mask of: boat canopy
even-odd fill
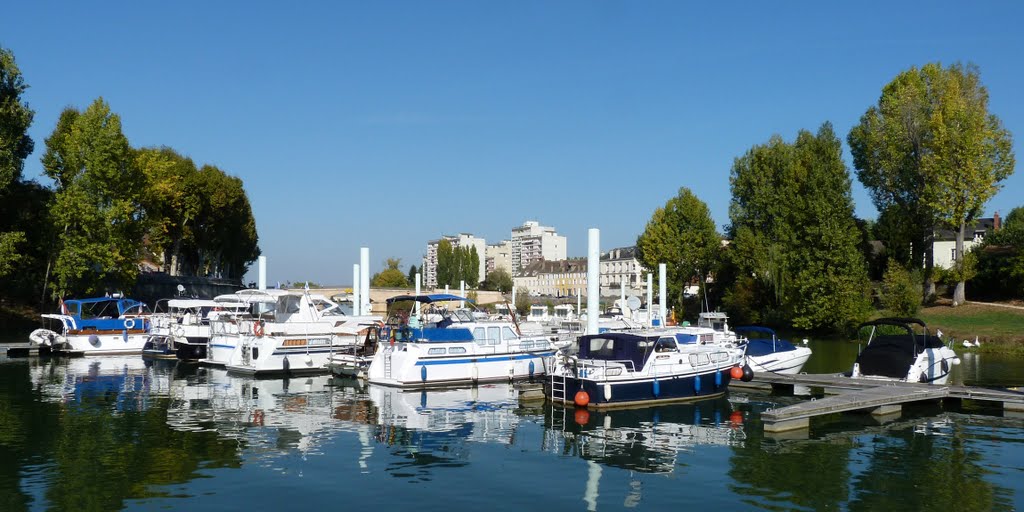
[[[147,307],[145,303],[131,299],[110,297],[96,297],[98,298],[70,299],[62,302],[71,316],[83,318],[108,317],[118,317],[127,314],[139,314],[145,311]]]
[[[872,331],[868,346],[863,349],[856,359],[861,368],[862,373],[870,375],[878,375],[896,378],[905,378],[909,367],[912,365],[917,355],[929,348],[940,348],[944,345],[939,337],[928,335],[925,323],[919,319],[909,318],[883,318],[861,324],[858,328],[858,332],[870,327]],[[916,334],[910,324],[918,325],[923,328],[923,334]],[[884,329],[884,327],[894,327],[898,329]]]
[[[580,336],[579,341],[579,349],[578,354],[580,359],[604,360],[609,361],[632,361],[635,370],[641,369],[660,336],[649,336],[619,332],[606,332],[600,334]]]
[[[422,294],[418,295],[401,295],[389,298],[386,302],[390,305],[395,302],[406,301],[412,301],[424,303],[428,303],[454,301],[463,301],[472,302],[471,300],[463,297],[451,294]]]

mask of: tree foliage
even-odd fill
[[[371,280],[371,286],[383,288],[407,288],[411,285],[400,269],[401,260],[396,258],[388,258],[385,262],[385,269],[375,274]]]
[[[1011,299],[1024,299],[1024,206],[1012,209],[1003,221],[1001,229],[985,236],[983,243],[969,253],[977,258],[976,275],[970,282],[972,292],[990,300]]]
[[[33,151],[34,143],[27,133],[35,113],[20,97],[28,88],[15,61],[13,53],[0,46],[0,277],[13,274],[18,270],[27,268],[25,252],[30,238],[23,223],[18,222],[21,212],[12,207],[25,185],[22,181],[22,172],[25,158]]]
[[[896,316],[915,316],[920,309],[921,303],[920,285],[914,281],[912,274],[901,264],[896,259],[890,259],[884,275],[880,297],[881,306]]]
[[[158,148],[144,148],[137,151],[135,157],[137,167],[147,177],[147,185],[143,197],[143,206],[146,213],[146,237],[147,249],[158,259],[164,271],[171,275],[181,274],[180,259],[183,244],[195,247],[195,233],[192,226],[204,202],[198,183],[196,166],[190,158],[183,157],[171,148]]]
[[[456,287],[460,286],[461,281],[465,281],[467,287],[474,288],[480,283],[479,274],[480,259],[475,246],[463,247],[457,247],[448,238],[443,238],[438,242],[437,257],[437,286],[445,286]]]
[[[197,275],[212,275],[239,279],[260,254],[255,219],[241,179],[228,175],[215,166],[203,165],[196,174],[195,186],[201,199],[192,230],[194,245],[187,247],[186,258]]]
[[[415,283],[416,276],[420,271],[415,265],[411,265],[407,274],[407,278],[409,283]]]
[[[729,253],[740,277],[729,294],[728,307],[733,308],[744,304],[760,311],[735,311],[739,317],[757,316],[766,321],[785,322],[802,329],[838,329],[861,320],[867,311],[867,282],[864,258],[860,248],[862,234],[854,219],[849,175],[841,156],[841,144],[829,123],[824,123],[815,135],[802,129],[794,144],[786,143],[778,136],[772,137],[766,145],[756,146],[734,162],[731,175],[732,201],[730,205],[732,244]],[[739,300],[742,295],[755,294],[754,300]],[[752,290],[738,287],[753,286]]]
[[[511,274],[505,268],[497,268],[489,273],[480,287],[484,290],[497,291],[504,293],[510,292],[514,284]]]
[[[46,141],[46,151],[42,159],[45,174],[56,182],[55,198],[50,212],[57,230],[53,276],[56,295],[61,296],[72,290],[93,294],[109,287],[123,289],[133,283],[138,273],[139,250],[144,230],[141,202],[145,185],[145,176],[135,168],[133,151],[122,131],[120,119],[100,97],[83,112],[71,107],[63,110],[53,134]]]
[[[676,196],[668,200],[664,206],[656,209],[641,235],[637,239],[638,259],[645,268],[654,271],[660,263],[666,263],[667,296],[669,306],[681,311],[683,307],[684,291],[686,286],[696,280],[702,288],[707,276],[718,268],[721,251],[721,239],[707,205],[693,194],[690,189],[682,187]]]
[[[942,221],[960,232],[961,226],[979,214],[984,204],[996,191],[1000,182],[1013,171],[1013,159],[1010,136],[996,117],[987,112],[988,93],[981,84],[976,67],[957,64],[946,68],[935,62],[901,73],[884,87],[878,104],[869,108],[848,136],[858,177],[871,194],[877,209],[892,220],[893,230],[886,232],[892,238],[884,240],[888,246],[912,245],[910,259],[901,263],[925,262],[924,296],[929,299],[933,292],[932,240],[936,223]],[[962,254],[962,233],[959,233],[957,254]],[[962,300],[963,287],[961,282],[957,292]]]

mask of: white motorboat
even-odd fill
[[[29,337],[31,342],[42,347],[47,347],[56,352],[81,355],[140,354],[147,339],[149,327],[149,310],[145,303],[118,296],[81,299],[72,299],[60,302],[60,313],[40,315],[47,320],[54,321],[56,327],[52,329],[43,328],[34,330]]]
[[[349,316],[344,314],[338,305],[324,297],[307,292],[293,292],[282,290],[243,290],[236,294],[251,306],[253,314],[246,317],[223,317],[212,320],[208,357],[204,362],[215,365],[224,365],[229,371],[248,374],[288,373],[292,374],[324,372],[330,356],[359,342],[368,328],[380,326],[380,316]]]
[[[858,329],[859,334],[870,329],[867,346],[858,355],[849,376],[853,378],[861,378],[937,384],[946,384],[953,366],[960,364],[960,360],[952,349],[941,341],[941,337],[930,334],[925,323],[919,319],[909,318],[883,318],[862,324]]]
[[[630,406],[699,399],[721,395],[725,392],[731,379],[741,376],[749,379],[743,368],[743,348],[720,345],[681,344],[677,342],[675,330],[646,330],[634,332],[607,332],[579,337],[576,356],[562,355],[556,358],[545,392],[553,402],[598,408]]]
[[[236,295],[232,294],[212,299],[191,299],[177,298],[158,301],[151,319],[151,327],[148,339],[143,349],[143,355],[150,357],[187,360],[195,361],[206,358],[207,349],[210,336],[210,320],[225,316],[236,316],[248,311],[248,304],[240,301]]]
[[[513,322],[484,320],[463,311],[449,311],[443,307],[443,303],[469,301],[462,297],[446,294],[399,295],[388,300],[390,314],[383,330],[388,340],[376,351],[368,368],[368,378],[371,383],[406,388],[418,388],[475,384],[528,378],[546,373],[546,359],[554,354],[555,350],[547,336],[529,336],[521,334]],[[419,316],[413,314],[406,324],[404,320],[415,303],[431,307]]]
[[[736,333],[746,338],[746,360],[754,372],[769,372],[781,374],[798,374],[813,352],[806,346],[797,346],[786,340],[780,339],[771,328],[756,326],[745,326],[734,329]],[[754,334],[759,334],[765,337],[755,337]]]

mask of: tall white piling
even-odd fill
[[[370,297],[369,262],[369,248],[363,246],[360,250],[360,269],[361,275],[360,279],[361,297],[362,300],[360,310],[362,315],[368,315],[372,313]]]
[[[652,326],[653,314],[654,314],[652,300],[653,302],[653,273],[647,273],[647,278],[646,282],[647,288],[646,292],[647,316],[647,325],[648,327]]]
[[[460,280],[460,297],[465,297],[465,282],[464,280]],[[464,308],[465,307],[465,303],[464,301],[460,301],[460,308]]]
[[[667,312],[666,293],[666,263],[659,263],[659,312],[660,322],[662,326],[666,325]]]
[[[578,287],[576,290],[577,302],[576,315],[579,319],[582,315],[582,295],[581,291]]]
[[[513,285],[511,293],[511,303],[513,310],[516,306],[516,301],[517,287]]]
[[[353,316],[361,316],[361,281],[360,264],[353,264],[353,287],[352,300]]]
[[[626,285],[625,276],[622,276],[622,280],[620,282],[620,310],[624,317],[625,315],[627,306],[626,305]]]
[[[598,330],[599,305],[600,275],[599,267],[600,263],[600,231],[596,228],[590,228],[588,231],[588,258],[587,281],[587,334],[596,334]]]
[[[262,291],[266,290],[266,271],[267,261],[266,256],[258,256],[258,289]]]

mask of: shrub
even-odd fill
[[[919,311],[921,304],[921,292],[920,285],[904,267],[894,260],[890,259],[884,274],[880,299],[882,307],[895,315],[904,316],[913,316]]]

